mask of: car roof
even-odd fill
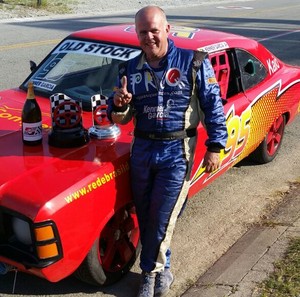
[[[242,36],[224,32],[206,29],[171,25],[171,30],[169,36],[169,38],[173,40],[178,47],[190,49],[201,49],[210,52],[222,49],[223,48],[231,48],[240,47],[251,50],[257,47],[258,43],[251,39]],[[136,34],[134,24],[121,24],[119,25],[115,25],[99,27],[78,31],[71,34],[70,37],[76,37],[74,38],[93,40],[129,45],[136,46],[140,46]]]

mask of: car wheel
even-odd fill
[[[140,252],[139,231],[137,218],[134,207],[130,204],[118,211],[109,221],[101,232],[85,259],[75,273],[75,276],[82,281],[97,286],[109,285],[117,281],[130,270]]]
[[[274,159],[278,152],[282,143],[284,133],[285,125],[285,117],[286,116],[282,115],[276,119],[272,125],[269,131],[264,139],[257,149],[250,155],[251,159],[258,163],[263,164],[270,162]]]

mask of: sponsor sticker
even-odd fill
[[[218,43],[217,43],[205,46],[201,48],[198,48],[198,50],[210,53],[229,48],[229,44],[228,46],[227,42],[220,42]]]
[[[208,78],[207,82],[208,80],[208,84],[216,84],[217,82],[216,78],[215,77],[212,77]]]
[[[53,91],[56,86],[57,85],[49,82],[38,80],[33,80],[34,86],[36,87],[50,91]]]

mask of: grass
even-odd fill
[[[43,10],[48,12],[60,14],[67,13],[71,13],[72,11],[70,7],[68,6],[67,2],[71,2],[76,4],[76,0],[75,1],[57,0],[39,0],[41,1],[35,0],[0,0],[0,10],[7,10],[24,9],[32,9]],[[40,3],[40,5],[37,4]]]
[[[300,297],[300,236],[295,238],[291,240],[288,248],[283,259],[275,263],[275,269],[273,273],[264,281],[260,284],[258,289],[260,293],[260,297]]]

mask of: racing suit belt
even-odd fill
[[[182,139],[196,136],[196,128],[189,128],[191,129],[181,130],[183,131],[165,132],[154,132],[156,133],[151,132],[143,131],[136,129],[134,131],[134,136],[138,138],[148,139],[153,140],[169,140]]]

